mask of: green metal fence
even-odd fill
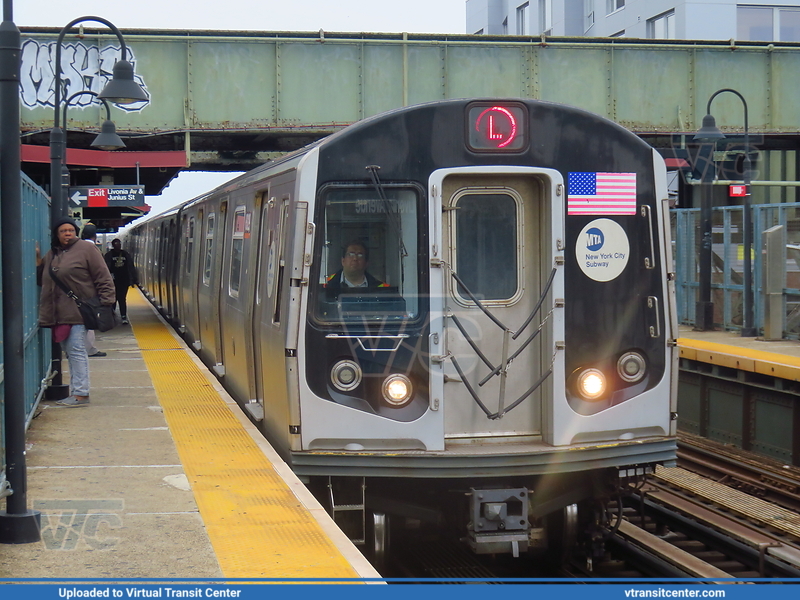
[[[23,321],[25,365],[25,393],[24,398],[28,424],[31,419],[44,389],[43,382],[48,374],[51,353],[50,330],[38,328],[38,309],[39,289],[36,279],[35,248],[38,243],[43,253],[49,249],[49,197],[26,176],[22,174],[22,215],[23,221],[20,225],[23,232],[23,314],[19,316]],[[4,386],[0,386],[0,454],[2,470],[0,474],[0,497],[6,493],[5,469],[6,465],[4,428],[5,401]],[[4,372],[2,368],[3,334],[2,313],[0,310],[0,373],[4,382]],[[0,278],[0,301],[2,298],[2,283]],[[4,261],[0,259],[0,270]]]
[[[751,253],[753,269],[754,324],[760,335],[764,333],[765,321],[765,284],[766,230],[780,225],[780,256],[772,263],[778,265],[783,283],[782,292],[780,333],[770,336],[791,339],[800,339],[800,205],[794,203],[753,205],[752,210],[754,233]],[[714,322],[717,327],[727,330],[740,329],[742,325],[743,263],[742,206],[727,206],[712,209],[712,300],[714,304]],[[699,252],[701,237],[699,231],[700,209],[676,209],[671,212],[674,260],[676,271],[676,289],[679,322],[688,325],[695,324],[695,308],[698,297]]]

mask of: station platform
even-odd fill
[[[680,326],[679,331],[678,345],[680,352],[680,357],[746,372],[775,377],[789,381],[800,381],[800,342],[792,340],[768,340],[752,337],[741,337],[738,332],[726,331],[695,331],[687,326]]]
[[[169,579],[241,579],[346,580],[354,582],[381,578],[243,414],[214,378],[157,314],[137,289],[128,293],[128,315],[132,325],[97,334],[96,346],[108,356],[90,358],[91,405],[69,409],[43,400],[28,430],[27,471],[29,506],[41,513],[42,541],[30,544],[0,545],[0,579]]]

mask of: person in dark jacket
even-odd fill
[[[121,249],[121,241],[117,239],[112,240],[112,249],[105,254],[105,260],[114,280],[114,284],[116,292],[116,300],[119,306],[122,324],[129,324],[126,299],[128,288],[137,284],[138,282],[135,269],[132,258],[126,251]]]
[[[99,297],[102,304],[112,305],[114,301],[114,287],[111,276],[102,256],[92,243],[78,238],[78,225],[71,219],[66,217],[57,221],[52,229],[51,248],[44,257],[41,264],[41,291],[39,309],[39,327],[51,328],[54,341],[61,343],[69,362],[71,396],[56,403],[68,407],[86,406],[90,401],[90,389],[88,360],[85,345],[85,328],[81,314],[76,303],[57,284],[51,274],[55,274],[64,285],[80,298]]]
[[[325,284],[326,294],[329,299],[337,298],[340,293],[377,291],[381,288],[389,288],[388,284],[376,278],[367,272],[368,258],[368,250],[362,242],[355,240],[345,246],[341,259],[342,269],[327,277]]]

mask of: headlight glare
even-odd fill
[[[604,374],[599,369],[589,368],[580,373],[577,380],[577,386],[579,394],[586,400],[591,401],[597,400],[605,394],[607,386]]]
[[[413,394],[413,387],[411,381],[407,376],[400,374],[393,374],[386,378],[382,386],[383,399],[390,405],[398,408],[407,405],[412,398]]]

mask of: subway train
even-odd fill
[[[609,528],[608,503],[660,464],[673,464],[676,456],[676,328],[664,161],[652,147],[615,122],[570,106],[527,99],[461,99],[410,106],[360,121],[315,143],[277,159],[129,229],[124,244],[134,257],[143,291],[219,379],[283,458],[325,505],[345,532],[375,556],[385,555],[395,527],[445,532],[480,554],[562,553],[577,548],[596,555]]]

